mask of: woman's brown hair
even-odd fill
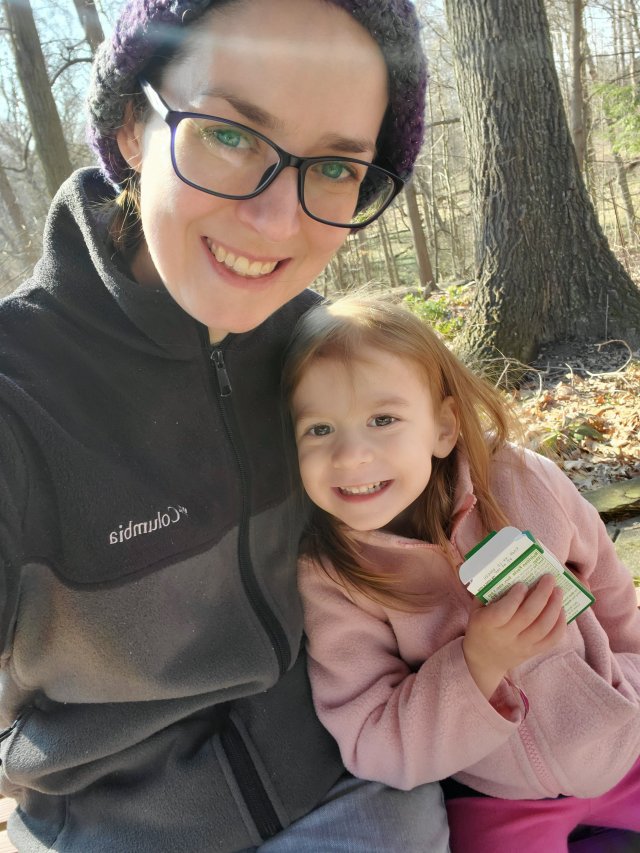
[[[342,297],[331,304],[320,305],[307,312],[298,323],[287,351],[283,373],[283,388],[286,400],[290,401],[308,366],[322,359],[335,360],[347,366],[360,359],[363,347],[371,347],[410,360],[422,374],[436,404],[448,397],[453,397],[459,422],[459,434],[456,446],[447,458],[432,460],[432,474],[422,494],[412,507],[410,526],[415,537],[440,546],[453,564],[449,543],[450,523],[454,503],[457,452],[462,451],[467,459],[477,501],[476,507],[486,533],[509,522],[492,494],[489,483],[490,458],[508,441],[512,420],[507,405],[500,392],[481,377],[475,375],[453,354],[430,327],[404,307],[381,297],[365,297],[358,295]],[[327,570],[327,560],[337,571],[345,587],[358,590],[374,601],[402,607],[417,605],[416,596],[396,590],[397,578],[369,572],[347,527],[335,518],[315,507],[303,541],[303,552]]]

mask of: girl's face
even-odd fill
[[[185,58],[168,67],[158,91],[173,110],[205,113],[240,122],[264,134],[287,151],[299,156],[339,155],[371,160],[388,99],[386,66],[381,51],[368,33],[345,10],[321,0],[243,0],[218,10],[194,26]],[[182,182],[173,171],[170,155],[170,129],[154,112],[145,125],[130,118],[119,133],[118,141],[124,157],[140,174],[142,224],[146,241],[133,262],[132,273],[141,284],[164,285],[185,311],[209,327],[212,340],[254,328],[313,281],[344,241],[349,230],[317,223],[303,212],[297,199],[298,170],[287,167],[261,195],[249,200],[230,200],[208,195]]]
[[[337,360],[320,358],[312,362],[293,394],[292,409],[302,482],[313,503],[356,530],[375,530],[391,525],[423,492],[431,475],[432,457],[445,457],[452,451],[458,436],[458,424],[452,397],[440,403],[435,402],[425,380],[411,361],[365,346],[359,359],[347,367]]]

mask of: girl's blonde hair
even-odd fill
[[[307,312],[298,323],[287,351],[283,372],[283,388],[288,402],[309,366],[321,359],[336,360],[347,366],[361,359],[363,346],[409,359],[422,374],[436,406],[447,397],[453,397],[459,421],[459,436],[454,450],[444,459],[433,458],[431,478],[414,507],[410,522],[416,537],[440,546],[454,564],[449,545],[450,523],[454,504],[457,450],[461,448],[467,457],[477,502],[476,507],[486,533],[507,523],[507,518],[491,493],[489,482],[490,460],[509,438],[513,421],[506,403],[499,391],[482,378],[474,374],[451,352],[430,327],[407,309],[383,297],[344,296],[331,304],[319,305]],[[335,518],[316,507],[303,541],[303,551],[326,569],[326,559],[336,568],[346,588],[355,588],[379,603],[401,606],[418,604],[416,596],[393,588],[398,582],[394,575],[385,576],[368,571],[348,529]]]

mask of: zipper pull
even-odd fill
[[[0,732],[0,742],[4,741],[4,740],[10,736],[15,729],[19,722],[22,716],[21,712],[12,723],[6,728]]]
[[[211,360],[215,367],[221,397],[226,397],[231,395],[232,389],[225,365],[222,351],[217,348],[211,351]]]

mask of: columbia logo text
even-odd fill
[[[158,511],[153,519],[142,521],[137,521],[130,520],[126,523],[120,524],[117,530],[114,530],[109,533],[109,544],[112,545],[123,543],[138,536],[147,535],[177,523],[184,517],[188,515],[187,509],[182,506],[169,506],[163,511]]]

